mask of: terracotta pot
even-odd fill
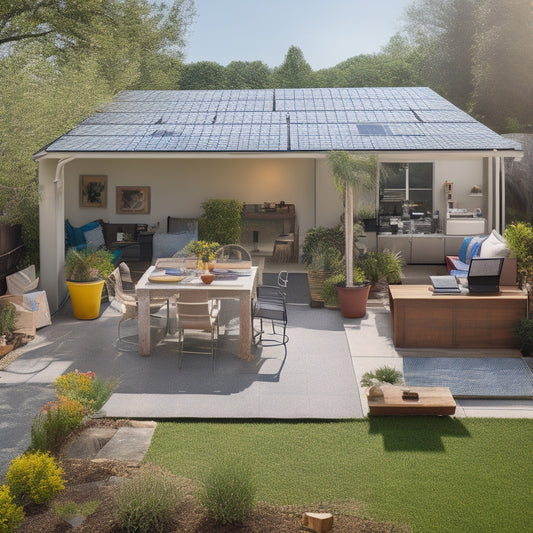
[[[201,279],[204,284],[209,284],[213,282],[215,278],[215,276],[214,274],[209,272],[210,271],[206,271],[205,273],[201,275]]]
[[[342,314],[346,318],[360,318],[366,315],[366,307],[370,289],[370,283],[363,286],[345,287],[336,287],[337,294]]]

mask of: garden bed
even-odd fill
[[[302,532],[302,514],[307,511],[318,512],[331,512],[334,516],[333,532],[354,533],[403,533],[411,530],[406,527],[367,520],[352,515],[357,513],[360,508],[356,502],[333,503],[314,506],[301,506],[297,505],[281,506],[259,502],[251,513],[240,526],[221,526],[210,519],[198,502],[195,495],[199,485],[194,481],[183,478],[175,477],[177,488],[183,496],[181,503],[176,509],[168,529],[168,533],[228,533],[232,532],[253,533],[278,532],[293,533]],[[17,533],[32,533],[36,531],[60,533],[71,530],[71,525],[57,515],[55,505],[74,501],[77,505],[93,501],[100,502],[96,511],[85,518],[78,531],[88,533],[116,533],[120,531],[114,518],[113,499],[114,488],[124,479],[132,477],[139,471],[140,465],[121,461],[69,459],[59,450],[57,454],[59,464],[65,471],[65,490],[54,499],[49,506],[34,506],[26,511],[26,516]],[[106,426],[119,428],[129,422],[102,419],[89,421],[84,427]],[[69,438],[75,440],[81,429]]]

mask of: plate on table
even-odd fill
[[[181,282],[187,276],[167,275],[151,275],[153,276],[149,276],[148,280],[151,282],[158,282],[177,283]]]

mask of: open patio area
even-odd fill
[[[0,446],[3,450],[2,471],[11,458],[24,451],[29,444],[31,421],[42,405],[54,397],[53,382],[58,375],[76,369],[93,371],[102,378],[113,377],[120,380],[116,390],[104,408],[103,416],[160,419],[168,418],[241,419],[345,419],[365,417],[368,412],[366,396],[358,384],[363,372],[387,365],[404,371],[403,357],[480,358],[485,359],[520,358],[519,350],[458,350],[398,349],[393,346],[391,318],[385,297],[370,300],[367,315],[361,319],[345,319],[335,310],[309,308],[306,274],[294,272],[290,274],[288,297],[288,334],[290,338],[285,362],[281,347],[254,348],[254,359],[249,362],[238,359],[238,303],[227,301],[221,313],[222,329],[213,371],[209,356],[184,355],[182,368],[178,370],[178,348],[176,335],[165,336],[165,308],[152,321],[152,351],[149,357],[140,356],[137,350],[137,326],[135,320],[123,324],[123,341],[117,341],[117,327],[120,314],[112,305],[105,304],[98,320],[82,321],[74,319],[69,302],[53,318],[53,324],[39,331],[35,339],[18,351],[21,355],[0,372],[0,391],[2,423]],[[533,418],[533,399],[472,397],[457,399],[456,417],[516,417]],[[421,268],[406,269],[405,283],[418,282],[424,275]],[[264,283],[272,282],[275,275],[266,273]]]

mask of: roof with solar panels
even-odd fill
[[[112,102],[43,149],[44,153],[65,152],[87,153],[190,152],[258,152],[264,153],[317,152],[335,150],[362,151],[454,151],[521,150],[520,144],[497,134],[427,87],[392,87],[388,88],[344,88],[166,91],[123,91]]]

